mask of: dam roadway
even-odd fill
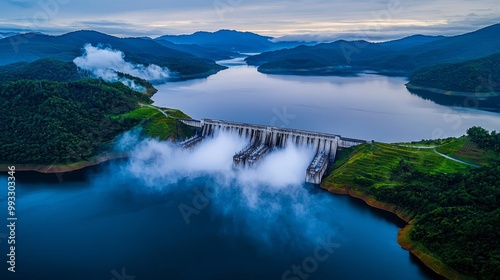
[[[323,177],[329,165],[334,162],[338,150],[366,143],[366,141],[352,138],[344,138],[339,135],[293,129],[226,121],[209,119],[196,120],[192,119],[177,119],[182,123],[199,129],[198,134],[180,144],[187,149],[201,142],[204,138],[216,136],[219,132],[225,132],[234,133],[249,140],[248,145],[240,151],[235,154],[233,158],[233,165],[242,167],[254,165],[270,151],[276,148],[283,148],[290,144],[310,147],[315,150],[316,154],[306,171],[305,181],[309,183],[320,184]]]

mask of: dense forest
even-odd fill
[[[372,43],[364,40],[352,41],[339,40],[331,43],[323,43],[312,46],[300,46],[262,53],[248,57],[244,60],[249,64],[259,66],[259,71],[266,73],[280,73],[282,68],[287,72],[293,69],[302,71],[295,74],[324,74],[323,68],[318,70],[318,65],[327,64],[331,67],[339,67],[350,73],[355,69],[362,71],[370,70],[388,74],[392,73],[406,76],[419,69],[445,63],[454,63],[477,59],[495,54],[500,50],[500,39],[498,35],[500,31],[500,23],[476,31],[460,35],[447,37],[417,36],[411,36],[394,41],[379,43]],[[340,71],[333,71],[330,75],[338,75]],[[299,59],[302,63],[292,63]]]
[[[457,63],[453,63],[441,64],[417,71],[410,76],[410,84],[416,86],[420,86],[455,91],[480,93],[481,92],[500,92],[500,52],[483,58]]]
[[[151,103],[150,97],[157,91],[150,82],[124,73],[117,73],[117,82],[108,82],[101,79],[92,78],[91,73],[78,69],[74,63],[47,58],[28,63],[22,62],[0,67],[0,113],[2,117],[0,129],[6,133],[0,134],[0,163],[33,164],[65,164],[86,161],[102,152],[107,151],[112,140],[121,133],[139,124],[144,127],[144,133],[149,136],[164,139],[184,138],[193,132],[177,122],[174,118],[166,118],[156,109],[140,109],[139,103]],[[187,117],[180,112],[173,110],[168,115]],[[122,82],[128,84],[132,81],[137,87],[134,91]]]
[[[84,79],[79,81],[69,82],[60,82],[44,80],[23,80],[12,82],[7,82],[0,85],[0,113],[2,117],[2,123],[1,128],[4,133],[0,134],[0,158],[2,162],[38,164],[68,163],[86,160],[93,156],[107,143],[120,133],[136,125],[138,121],[125,119],[115,119],[110,116],[128,112],[137,107],[139,102],[149,100],[144,94],[134,91],[119,82],[113,83],[92,79]]]
[[[400,183],[395,189],[383,188],[371,189],[371,193],[379,200],[403,206],[410,212],[415,213],[417,221],[411,233],[412,240],[421,243],[439,257],[442,261],[465,274],[472,275],[480,279],[498,279],[500,275],[500,234],[498,230],[500,226],[500,209],[497,202],[500,197],[500,183],[498,179],[500,172],[500,164],[496,163],[490,166],[477,169],[470,169],[464,173],[446,174],[430,174],[418,171],[410,164],[402,160],[397,168],[393,173],[393,179]]]
[[[84,77],[88,77],[89,74],[79,70],[75,64],[71,62],[66,62],[54,59],[46,58],[48,59],[41,59],[30,63],[26,62],[20,62],[4,66],[0,66],[0,83],[4,83],[8,81],[27,80],[48,80],[62,82],[75,81]]]
[[[366,190],[378,200],[401,206],[417,220],[410,236],[413,241],[421,243],[441,259],[445,263],[465,274],[473,276],[479,279],[500,279],[500,210],[499,206],[500,192],[500,161],[494,161],[486,167],[468,169],[464,172],[432,174],[417,170],[415,166],[402,159],[398,166],[391,174],[391,180],[397,184],[392,188],[383,188],[367,187]],[[486,149],[499,149],[500,139],[494,131],[490,133],[482,128],[475,127],[468,130],[469,136],[480,146]]]
[[[487,130],[481,127],[474,126],[467,130],[467,134],[480,148],[493,150],[500,153],[500,134],[496,131],[492,131],[491,133]]]
[[[52,58],[68,62],[74,61],[73,59],[82,55],[82,48],[87,44],[91,44],[95,46],[101,45],[122,51],[129,62],[146,65],[153,64],[163,67],[167,67],[173,72],[177,74],[178,78],[205,77],[215,73],[226,68],[209,59],[198,58],[188,53],[168,48],[150,39],[140,38],[120,38],[93,31],[77,31],[58,36],[50,36],[42,34],[23,34],[0,40],[0,65],[5,65],[15,63],[20,63],[24,61],[31,62],[39,59],[48,58]],[[28,40],[27,36],[29,39],[29,44],[24,43]]]
[[[414,143],[387,144],[375,142],[345,149],[338,153],[330,174],[323,180],[322,187],[334,192],[356,194],[364,198],[368,202],[377,201],[387,205],[389,209],[402,215],[411,221],[409,227],[399,236],[401,244],[410,249],[427,263],[449,277],[457,277],[453,270],[470,277],[465,279],[500,279],[500,204],[500,138],[497,131],[489,131],[480,127],[472,127],[467,130],[467,135],[459,138],[452,138]],[[437,145],[436,150],[446,155],[469,162],[474,162],[482,167],[474,168],[445,158],[430,149],[420,149],[406,145]]]

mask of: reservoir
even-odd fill
[[[235,170],[231,168],[232,155],[246,144],[232,135],[222,135],[190,151],[181,151],[173,145],[140,138],[131,133],[119,141],[117,148],[131,153],[130,160],[120,160],[68,174],[16,173],[16,274],[8,273],[5,261],[8,248],[5,225],[0,228],[1,279],[227,279],[440,279],[396,243],[397,231],[405,225],[394,215],[374,209],[355,199],[328,193],[312,185],[304,184],[304,171],[312,156],[309,151],[293,147],[270,154],[256,170]],[[266,75],[236,61],[224,61],[230,68],[206,79],[173,83],[157,86],[159,92],[153,97],[155,105],[178,108],[194,118],[210,118],[336,133],[347,137],[390,142],[463,135],[469,126],[478,125],[491,129],[499,128],[500,118],[498,114],[461,107],[445,107],[406,92],[404,78],[364,74],[357,77],[307,77]],[[1,220],[7,221],[7,174],[0,174],[0,190]]]
[[[239,185],[233,182],[220,184],[220,174],[177,179],[164,185],[154,184],[154,188],[130,173],[126,163],[119,162],[71,175],[63,175],[61,181],[54,175],[38,175],[17,173],[17,207],[16,278],[8,272],[5,263],[0,274],[5,279],[131,279],[117,276],[134,276],[138,279],[302,279],[293,274],[283,278],[286,272],[305,264],[308,270],[300,269],[310,279],[434,279],[432,273],[398,245],[396,238],[399,228],[405,225],[398,218],[385,212],[373,209],[361,202],[349,197],[330,194],[316,187],[297,184],[277,187],[271,191],[263,191],[268,185]],[[205,200],[193,201],[200,192],[204,193],[207,187],[216,194],[209,197],[209,204],[203,208]],[[198,212],[189,216],[188,224],[179,209],[181,205]],[[6,238],[0,244],[3,261],[7,250]],[[1,205],[6,205],[6,192],[2,192]],[[0,177],[0,184],[7,185],[6,177]],[[316,248],[320,248],[319,253],[320,259],[315,259]],[[256,197],[256,202],[249,203],[246,199]]]
[[[180,109],[193,118],[209,118],[301,129],[338,134],[347,137],[384,142],[410,141],[461,136],[470,126],[479,125],[490,130],[498,130],[500,126],[500,114],[473,109],[466,101],[455,106],[443,106],[422,98],[407,91],[405,84],[408,78],[365,74],[353,77],[329,77],[270,75],[259,73],[255,67],[245,65],[242,60],[235,59],[230,61],[218,62],[231,67],[208,78],[168,84],[157,86],[159,92],[153,96],[155,105]]]

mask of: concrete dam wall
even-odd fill
[[[276,148],[284,148],[287,144],[303,145],[308,146],[315,150],[316,154],[306,171],[305,181],[309,183],[320,184],[323,177],[330,163],[333,163],[338,149],[350,147],[367,142],[363,140],[348,138],[344,138],[339,135],[292,129],[233,122],[209,119],[196,120],[190,119],[178,119],[184,124],[195,127],[200,128],[200,132],[193,137],[181,143],[183,147],[188,148],[192,147],[203,140],[206,137],[212,137],[221,132],[226,132],[235,133],[250,140],[248,145],[233,156],[233,164],[236,166],[246,166],[250,167],[254,165],[270,151]]]

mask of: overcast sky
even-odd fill
[[[0,0],[0,31],[38,31],[50,34],[58,34],[81,29],[91,29],[118,36],[147,36],[154,37],[166,34],[186,34],[201,30],[214,31],[221,29],[234,29],[278,37],[287,35],[287,38],[344,38],[355,37],[376,40],[399,37],[418,33],[451,35],[463,33],[496,23],[500,23],[500,0],[494,0],[362,0],[291,0],[285,1],[257,0],[70,0]]]

